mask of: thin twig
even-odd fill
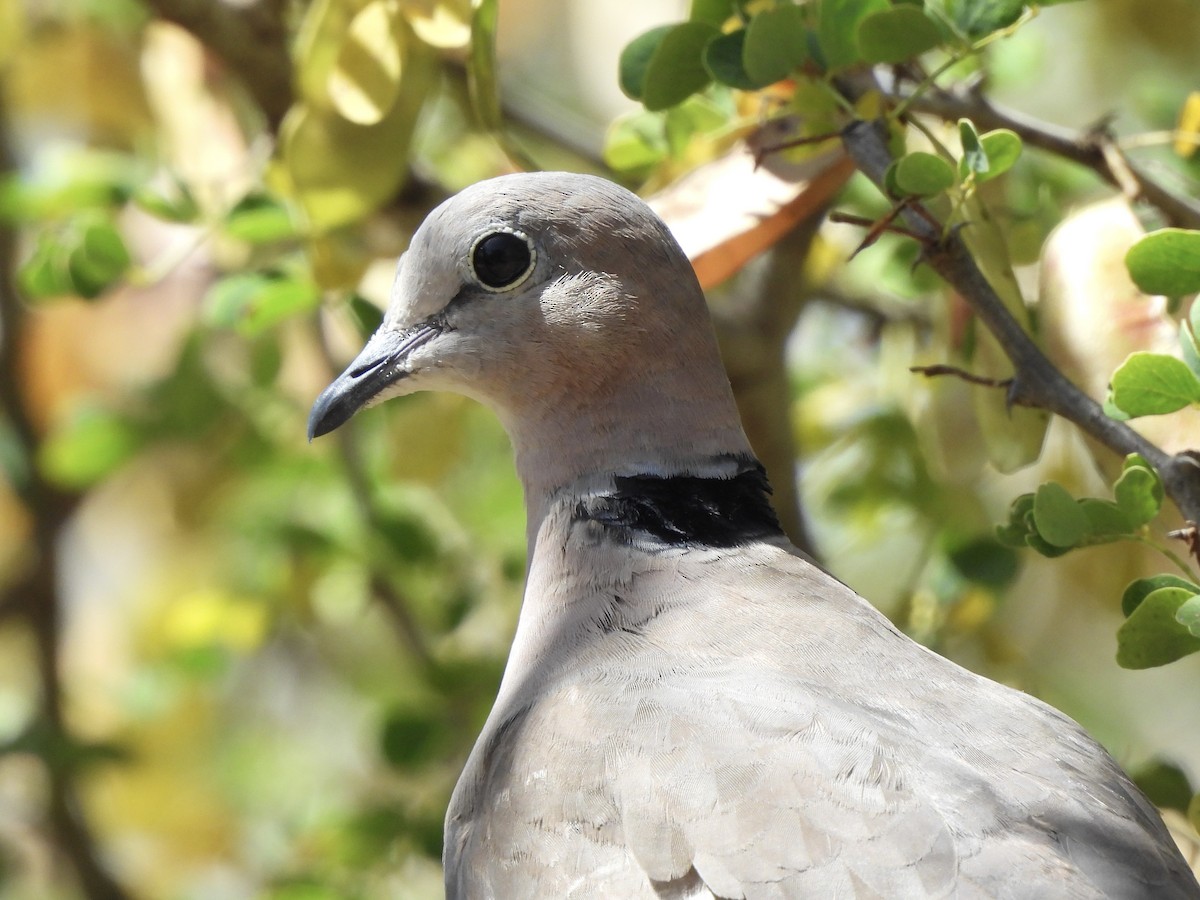
[[[964,91],[936,89],[917,96],[911,91],[896,91],[891,97],[913,111],[932,115],[950,121],[968,117],[980,130],[1006,128],[1018,134],[1024,143],[1087,167],[1114,186],[1155,206],[1172,225],[1200,230],[1200,203],[1172,192],[1153,179],[1124,154],[1121,143],[1109,133],[1107,122],[1084,131],[1072,131],[995,105],[981,93],[982,87],[977,84]]]
[[[978,266],[957,231],[935,227],[933,213],[914,201],[901,214],[910,229],[921,242],[927,263],[956,290],[995,337],[1015,368],[1009,402],[1044,409],[1075,423],[1088,434],[1120,454],[1139,453],[1160,472],[1167,492],[1187,519],[1200,521],[1200,465],[1188,454],[1170,455],[1124,424],[1107,416],[1099,405],[1075,386],[1044,354],[1004,304]],[[883,122],[856,121],[847,127],[842,138],[849,154],[866,176],[882,189],[885,173],[892,159]]]

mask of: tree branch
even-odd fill
[[[950,121],[968,117],[981,130],[1004,128],[1017,133],[1024,143],[1087,167],[1124,192],[1135,194],[1129,199],[1142,199],[1159,209],[1172,225],[1200,230],[1200,203],[1172,193],[1145,173],[1121,151],[1104,124],[1082,132],[1067,129],[998,107],[982,94],[977,84],[965,90],[952,91],[934,87],[922,93],[911,91],[894,93],[891,98],[913,111],[925,113]]]
[[[33,521],[32,551],[27,570],[6,591],[0,603],[7,614],[24,617],[34,637],[40,697],[38,717],[54,743],[65,746],[70,743],[63,714],[63,688],[60,671],[61,611],[57,553],[60,534],[78,504],[78,496],[60,490],[41,476],[35,465],[38,437],[21,391],[19,356],[25,334],[26,311],[15,289],[13,265],[16,251],[16,233],[12,227],[0,221],[0,415],[7,421],[25,463],[23,477],[14,487]],[[55,845],[72,866],[85,896],[91,900],[127,900],[128,894],[101,865],[90,827],[82,811],[72,767],[49,754],[41,760],[47,769],[49,786],[47,813]],[[0,91],[0,174],[16,171],[16,162],[8,137],[6,112]]]
[[[912,233],[924,245],[924,261],[955,289],[993,334],[1015,367],[1010,396],[1013,403],[1045,409],[1074,423],[1097,440],[1120,454],[1139,453],[1159,471],[1168,493],[1188,521],[1200,521],[1200,462],[1190,453],[1172,455],[1155,446],[1127,425],[1108,417],[1101,407],[1064,376],[1010,313],[976,263],[956,231],[946,229],[928,209],[913,201],[900,213]],[[842,135],[847,151],[863,173],[882,189],[885,172],[892,161],[883,122],[856,121],[847,127]]]
[[[144,0],[147,7],[159,17],[182,27],[223,60],[237,74],[268,120],[271,131],[276,131],[293,100],[291,57],[289,53],[289,39],[285,24],[286,0],[250,0],[246,3],[227,0]]]

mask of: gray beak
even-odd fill
[[[355,360],[317,398],[310,413],[307,432],[309,440],[327,434],[346,422],[356,412],[390,385],[410,374],[404,363],[411,352],[441,332],[443,328],[439,323],[424,322],[404,332],[381,328],[375,333]]]

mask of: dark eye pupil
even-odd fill
[[[495,288],[500,288],[510,285],[526,273],[531,263],[531,253],[527,242],[520,236],[505,232],[498,232],[482,239],[475,246],[472,257],[472,264],[476,275],[483,284]]]

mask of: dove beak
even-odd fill
[[[444,327],[436,323],[426,321],[404,331],[382,327],[374,334],[360,353],[349,365],[317,398],[310,413],[307,432],[309,440],[327,434],[346,422],[360,409],[367,405],[389,386],[411,374],[406,362],[411,352],[442,332]]]

